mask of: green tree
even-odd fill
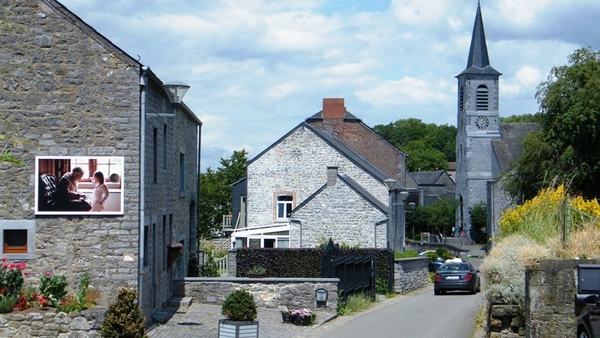
[[[229,159],[220,159],[220,167],[214,172],[209,166],[205,173],[200,174],[200,187],[199,220],[198,232],[200,238],[213,238],[222,226],[222,217],[231,213],[232,193],[232,189],[230,185],[242,178],[246,176],[247,153],[246,150],[234,151],[232,155]]]
[[[508,117],[500,117],[501,124],[502,123],[540,123],[541,121],[541,116],[540,112],[535,114],[513,115],[512,115]]]
[[[436,229],[445,236],[451,235],[451,228],[455,225],[455,217],[457,202],[454,198],[446,198],[438,200],[436,203],[427,206],[415,207],[411,209],[407,209],[406,216],[407,233],[413,233],[413,238],[416,238],[416,234],[420,232],[432,232]]]
[[[438,126],[434,124],[428,124],[424,123],[419,119],[411,118],[409,119],[403,119],[387,125],[377,125],[372,128],[375,132],[396,147],[409,155],[407,162],[407,169],[410,171],[429,171],[439,169],[447,169],[447,162],[455,162],[456,127],[447,125]]]
[[[487,233],[487,205],[483,202],[479,202],[469,208],[469,214],[471,226],[478,231],[482,233]]]
[[[548,79],[539,85],[536,97],[540,105],[541,134],[525,140],[523,155],[514,167],[514,171],[505,178],[512,196],[516,198],[530,198],[537,195],[537,191],[549,180],[567,184],[573,192],[581,194],[586,197],[593,198],[600,196],[600,181],[596,179],[600,174],[600,93],[600,53],[589,48],[581,48],[569,56],[567,65],[552,68]]]

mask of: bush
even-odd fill
[[[39,287],[40,293],[43,297],[47,299],[51,302],[52,306],[57,306],[64,300],[67,295],[66,287],[68,284],[65,276],[54,275],[49,271],[41,278]]]
[[[12,297],[5,296],[1,296],[0,299],[0,313],[8,313],[12,312],[13,308],[14,308],[16,303],[16,299]]]
[[[244,290],[237,290],[228,294],[222,306],[222,314],[226,316],[229,319],[235,321],[253,321],[257,316],[257,311],[255,302],[253,296],[248,292]]]
[[[219,277],[220,275],[218,267],[216,263],[211,255],[209,255],[207,260],[204,265],[200,268],[200,275],[203,277]]]
[[[106,313],[104,321],[101,326],[101,335],[104,337],[119,338],[140,338],[145,337],[145,319],[137,304],[137,300],[138,294],[136,290],[123,287],[119,291],[117,301],[109,304],[109,308]]]

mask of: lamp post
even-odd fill
[[[173,108],[173,112],[172,116],[176,116],[175,115],[177,111],[177,107],[182,101],[183,97],[187,91],[191,87],[183,82],[177,81],[172,82],[164,83],[163,86],[168,96]]]
[[[405,207],[405,201],[409,194],[407,190],[401,190],[399,194],[398,211],[398,217],[399,221],[398,224],[398,228],[396,231],[396,241],[395,245],[396,249],[400,252],[405,252],[405,236],[406,230]]]
[[[395,252],[395,234],[394,234],[396,222],[394,203],[395,197],[395,192],[396,180],[389,178],[383,181],[389,193],[388,219],[387,228],[387,248]]]

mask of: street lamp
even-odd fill
[[[183,97],[187,91],[191,87],[183,82],[177,81],[172,82],[166,83],[163,84],[163,88],[167,94],[172,105],[173,110],[172,114],[160,114],[160,116],[165,117],[174,117],[176,114],[178,105],[182,102]]]
[[[395,219],[395,210],[394,206],[395,192],[396,180],[389,178],[383,181],[389,193],[388,221],[387,228],[387,248],[395,252],[395,240],[394,236],[395,224],[396,224]]]
[[[406,221],[405,216],[405,201],[409,194],[406,190],[402,189],[399,194],[400,197],[398,205],[398,210],[399,208],[398,215],[399,221],[398,223],[399,229],[396,230],[396,234],[399,234],[396,237],[396,242],[395,246],[400,252],[404,252],[405,246]]]

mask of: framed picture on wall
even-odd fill
[[[98,156],[38,156],[35,161],[36,179],[35,215],[122,215],[124,211],[124,157]]]

